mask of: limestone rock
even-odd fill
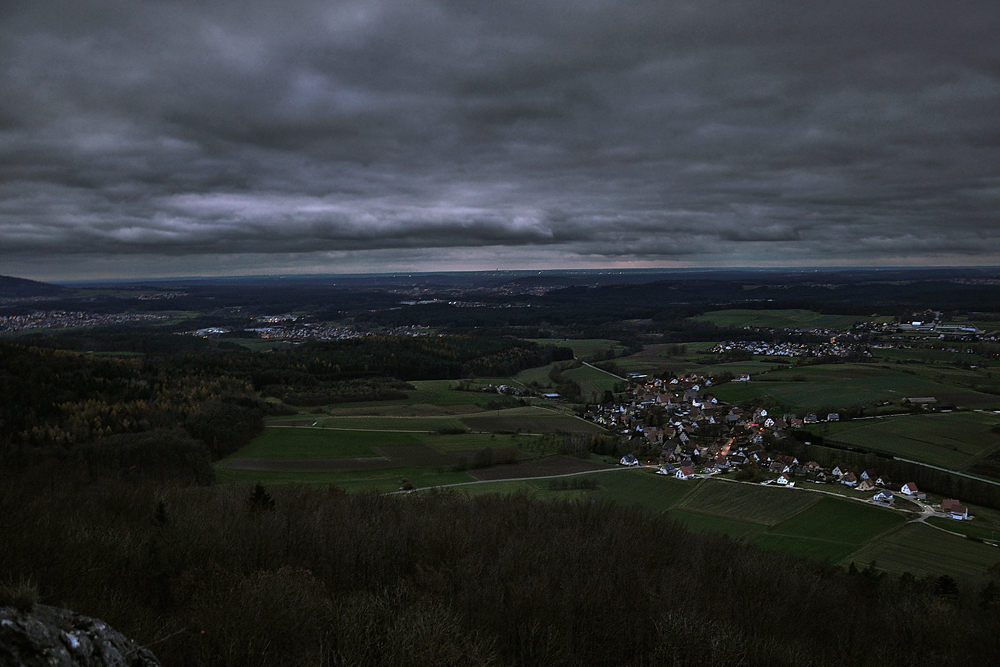
[[[80,615],[68,610],[36,604],[30,612],[19,611],[13,607],[0,607],[0,667],[159,667],[159,662],[151,652],[132,641],[99,620]]]

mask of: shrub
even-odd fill
[[[38,588],[29,580],[21,579],[16,583],[12,583],[5,586],[0,586],[0,607],[6,606],[13,607],[19,611],[27,613],[33,610],[39,599]]]

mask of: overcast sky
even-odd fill
[[[0,274],[46,279],[266,273],[529,268],[840,265],[1000,265],[1000,3],[996,0],[717,0],[505,0],[493,3],[439,0],[1,0],[0,5]]]

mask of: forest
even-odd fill
[[[334,488],[188,487],[106,478],[99,483],[70,475],[57,480],[40,472],[4,478],[0,488],[0,531],[9,538],[0,555],[0,570],[21,586],[21,598],[88,611],[148,646],[168,665],[646,665],[964,665],[1000,654],[1000,599],[996,579],[958,582],[950,577],[894,577],[865,566],[844,569],[769,552],[723,537],[693,534],[668,519],[632,507],[496,495],[471,498],[442,492],[413,495],[345,495]]]

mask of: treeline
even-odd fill
[[[263,395],[277,398],[284,404],[300,407],[308,407],[340,403],[407,399],[407,391],[414,389],[413,385],[403,381],[390,378],[366,378],[353,380],[318,382],[314,384],[297,384],[292,386],[278,383],[265,385],[260,389]]]
[[[277,350],[266,353],[251,353],[244,350],[186,355],[176,362],[190,368],[206,370],[248,380],[257,391],[272,385],[284,385],[292,388],[313,387],[326,383],[361,378],[390,377],[405,381],[428,379],[457,379],[473,376],[503,376],[515,374],[524,369],[547,364],[562,351],[554,346],[541,346],[531,342],[512,338],[480,336],[435,336],[431,337],[387,336],[370,336],[339,341],[307,343],[288,350]]]
[[[332,490],[169,487],[112,482],[80,488],[71,477],[52,485],[45,478],[0,480],[0,533],[6,536],[0,568],[9,582],[30,581],[38,588],[40,603],[59,604],[102,619],[153,650],[164,664],[257,667],[284,665],[471,665],[572,667],[662,664],[683,665],[867,666],[877,664],[940,667],[973,665],[1000,654],[997,575],[974,580],[884,575],[862,563],[852,571],[763,550],[720,536],[694,535],[663,515],[586,500],[541,502],[526,496],[464,496],[425,492],[403,496],[343,495]]]
[[[158,478],[176,475],[206,483],[213,478],[209,462],[237,451],[261,431],[268,405],[257,398],[250,385],[237,378],[172,366],[169,361],[95,356],[0,343],[0,461],[4,466],[21,467],[43,464],[64,464],[69,467],[129,469]]]

